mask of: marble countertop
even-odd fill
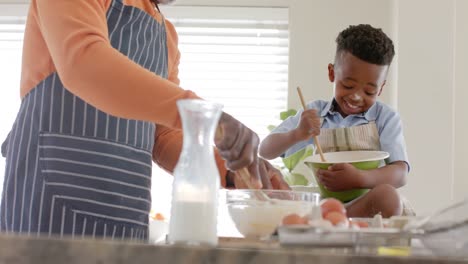
[[[53,264],[57,263],[64,264],[85,263],[89,264],[96,263],[102,264],[109,263],[166,263],[170,264],[189,263],[201,263],[205,264],[218,263],[228,264],[233,263],[251,264],[249,263],[290,264],[312,263],[318,264],[387,263],[468,263],[468,259],[434,257],[422,252],[413,251],[412,255],[406,257],[380,256],[375,249],[327,248],[293,247],[282,247],[275,242],[265,242],[249,241],[241,239],[221,239],[218,247],[167,245],[159,245],[130,242],[121,242],[87,239],[79,240],[29,237],[4,234],[0,236],[0,263],[16,263],[21,264],[32,263],[39,264],[44,263]]]

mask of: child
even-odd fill
[[[347,203],[347,212],[349,217],[371,217],[380,212],[384,218],[403,213],[400,198],[396,190],[405,184],[409,166],[400,118],[398,113],[376,99],[382,93],[390,65],[395,54],[392,40],[381,30],[368,25],[355,25],[343,30],[336,39],[337,47],[334,64],[328,64],[328,78],[334,85],[334,97],[330,102],[319,100],[308,103],[307,110],[298,112],[296,116],[288,118],[266,137],[260,146],[260,155],[267,159],[272,159],[282,155],[287,156],[313,143],[312,136],[317,136],[324,152],[359,150],[381,150],[390,153],[390,157],[386,160],[386,165],[374,170],[359,170],[349,164],[335,164],[327,169],[317,171],[318,180],[330,191],[343,191],[358,188],[372,189],[361,197]]]

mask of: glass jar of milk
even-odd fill
[[[169,243],[217,245],[217,225],[218,191],[220,187],[220,179],[214,156],[214,135],[222,110],[222,105],[194,99],[185,99],[177,102],[182,121],[183,133],[183,144],[182,151],[174,171],[174,175],[170,222],[168,238]]]

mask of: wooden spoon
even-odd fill
[[[248,189],[249,189],[253,190],[257,199],[261,201],[268,201],[272,203],[273,203],[273,201],[266,193],[261,190],[254,188],[254,187],[251,183],[251,176],[247,168],[243,168],[237,171],[241,177],[241,178],[246,185]]]
[[[317,136],[314,136],[313,138],[319,152],[320,156],[322,162],[326,162],[325,158]],[[307,108],[307,107],[304,100],[301,89],[298,85],[297,90],[298,94],[300,98],[301,103],[304,110],[308,109]]]
[[[240,176],[245,185],[246,185],[248,189],[250,189],[254,190],[255,195],[258,200],[262,201],[266,201],[273,202],[273,200],[265,193],[262,190],[258,190],[252,185],[251,181],[251,177],[250,173],[246,167],[245,167],[235,172],[239,173]],[[218,126],[215,137],[218,138],[222,138],[224,133],[222,127]]]

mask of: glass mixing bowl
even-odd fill
[[[305,216],[311,212],[313,206],[319,204],[320,194],[316,193],[282,190],[238,190],[228,190],[226,193],[226,201],[229,214],[239,232],[246,238],[255,238],[259,239],[266,238],[273,234],[277,226],[281,224],[282,220],[286,215],[295,213],[301,216]],[[263,195],[259,195],[260,191],[270,198],[268,200],[262,199]]]

